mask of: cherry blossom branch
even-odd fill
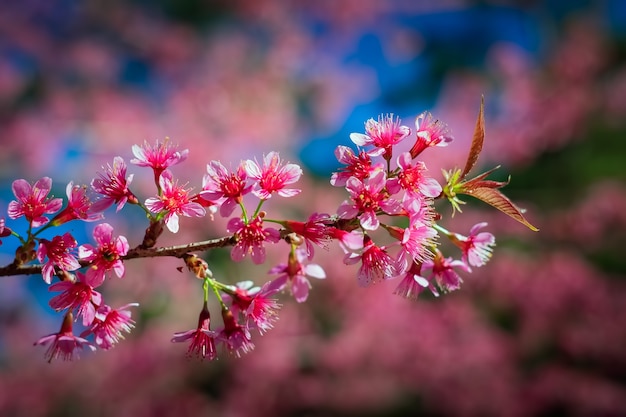
[[[280,306],[275,297],[281,292],[289,292],[299,304],[306,301],[311,287],[310,278],[327,278],[322,266],[312,263],[315,246],[326,248],[333,240],[341,246],[344,265],[358,265],[357,284],[363,287],[385,280],[399,280],[394,294],[413,299],[428,288],[435,296],[459,289],[463,280],[458,270],[468,273],[490,261],[496,237],[482,230],[488,223],[477,223],[466,235],[451,231],[439,224],[444,218],[434,201],[449,202],[455,213],[465,202],[459,197],[467,194],[488,204],[533,230],[538,230],[524,218],[523,212],[500,191],[506,183],[487,179],[493,169],[466,180],[477,161],[484,141],[484,114],[482,101],[465,168],[444,171],[445,184],[433,178],[419,155],[430,148],[447,146],[453,139],[446,125],[425,112],[415,119],[415,141],[409,152],[400,152],[396,146],[411,135],[412,130],[391,114],[365,122],[365,133],[352,133],[349,137],[358,150],[340,144],[334,153],[342,166],[330,177],[331,186],[344,188],[350,196],[332,210],[335,214],[311,213],[306,221],[268,217],[263,207],[266,200],[295,197],[303,190],[292,187],[304,173],[298,165],[283,161],[277,152],[270,152],[261,160],[242,160],[235,170],[229,170],[218,161],[210,161],[202,181],[202,190],[194,195],[168,168],[184,161],[189,154],[166,141],[132,147],[132,164],[151,169],[157,194],[142,200],[129,189],[135,174],[128,174],[125,160],[118,155],[89,185],[99,198],[93,201],[87,194],[88,188],[68,183],[65,209],[63,199],[49,196],[53,179],[44,176],[33,184],[21,178],[12,183],[14,198],[6,211],[11,220],[25,216],[29,228],[20,235],[0,216],[0,238],[17,238],[21,243],[11,264],[0,268],[0,276],[40,274],[51,292],[61,292],[49,301],[51,309],[66,312],[59,331],[38,340],[35,344],[48,345],[47,358],[73,359],[81,349],[111,349],[134,327],[130,309],[137,302],[114,308],[105,303],[98,289],[112,275],[125,276],[125,261],[138,258],[171,257],[182,259],[188,270],[202,282],[202,302],[196,328],[174,334],[172,342],[188,342],[188,353],[211,360],[217,357],[217,346],[236,357],[253,350],[252,331],[262,334],[272,328]],[[207,262],[193,253],[231,246],[230,259],[236,263],[248,257],[257,265],[266,263],[266,245],[286,242],[286,262],[277,264],[268,271],[274,277],[257,288],[249,281],[230,284],[214,276]],[[93,229],[93,243],[78,243],[69,231],[44,239],[41,232],[74,220],[98,221],[104,218],[104,211],[115,204],[117,214],[126,204],[137,205],[145,211],[149,224],[141,244],[131,249],[125,236],[114,236],[114,227],[104,221]],[[162,232],[178,233],[180,217],[212,217],[217,214],[229,219],[226,225],[227,236],[175,246],[156,247]],[[222,325],[215,327],[207,304],[211,291],[218,300]],[[438,239],[445,238],[460,251],[460,259],[445,255]],[[73,321],[81,319],[86,331],[74,335]],[[247,194],[258,198],[253,211],[243,201]]]
[[[163,257],[168,257],[183,258],[184,256],[193,252],[203,252],[211,249],[231,246],[236,243],[234,236],[227,236],[218,238],[181,245],[177,245],[165,247],[149,248],[143,248],[141,245],[128,251],[126,255],[120,257],[121,260],[126,260],[142,258]],[[43,264],[18,265],[15,262],[0,268],[0,276],[33,275],[42,273]],[[84,261],[79,261],[81,267],[89,266],[92,262]]]

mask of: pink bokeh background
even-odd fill
[[[0,278],[0,416],[177,416],[186,415],[261,416],[550,416],[626,416],[626,268],[620,257],[626,234],[626,190],[622,168],[613,171],[610,164],[623,159],[626,147],[602,150],[603,135],[626,136],[626,77],[625,38],[608,19],[615,1],[569,9],[494,0],[482,8],[469,1],[445,1],[436,6],[427,1],[265,2],[251,1],[173,3],[41,2],[33,0],[2,6],[0,17],[0,209],[11,201],[10,184],[15,178],[53,177],[56,196],[62,196],[66,182],[88,183],[116,155],[131,159],[131,145],[168,138],[191,151],[187,161],[171,170],[198,190],[209,160],[220,160],[225,166],[275,150],[291,162],[303,163],[302,196],[267,203],[272,215],[304,220],[312,211],[333,212],[345,197],[344,191],[330,187],[323,166],[334,163],[333,145],[350,142],[346,131],[360,131],[367,117],[396,112],[408,126],[421,111],[428,110],[449,124],[456,142],[424,157],[432,173],[464,163],[481,95],[485,95],[487,136],[480,162],[487,168],[500,163],[503,176],[512,171],[512,195],[542,231],[535,233],[473,200],[459,217],[444,219],[451,229],[463,231],[486,219],[498,242],[492,262],[466,278],[462,290],[436,299],[427,295],[414,302],[393,295],[394,281],[363,289],[356,285],[356,267],[342,265],[337,247],[315,252],[329,278],[314,283],[308,302],[300,305],[285,295],[276,328],[255,340],[256,350],[240,359],[223,357],[212,363],[185,358],[185,346],[169,343],[172,333],[194,327],[201,304],[201,284],[174,259],[145,259],[128,262],[126,276],[106,283],[106,300],[121,305],[136,301],[136,329],[114,350],[83,355],[79,361],[45,363],[42,348],[31,346],[40,336],[56,331],[61,318],[46,307],[50,296],[38,276]],[[459,35],[457,14],[482,27],[510,18],[510,11],[529,17],[534,43],[498,35],[497,24],[477,63],[454,55],[439,63],[440,77],[408,65],[429,53],[433,35],[418,24],[436,18],[447,25],[441,31]],[[215,274],[230,282],[248,279],[265,283],[268,269],[287,255],[283,246],[269,248],[269,264],[230,263],[227,250],[216,250],[207,256]],[[164,233],[159,245],[180,244],[224,235],[224,220],[182,219],[180,234]],[[109,211],[107,220],[136,247],[146,226],[141,210],[128,206],[120,217]],[[384,70],[424,87],[403,100],[390,100],[390,81]],[[370,35],[378,38],[384,69],[352,55]],[[131,165],[134,191],[146,198],[154,193],[150,172]],[[0,250],[2,265],[12,261],[6,240]],[[582,145],[598,151],[575,160]],[[90,236],[91,226],[75,226],[75,232]],[[355,108],[373,111],[355,121]],[[306,147],[336,141],[327,147]]]

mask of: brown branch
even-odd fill
[[[187,254],[193,252],[200,252],[215,248],[231,246],[236,243],[234,236],[228,236],[209,240],[174,246],[153,248],[142,248],[141,245],[132,249],[124,256],[119,259],[125,260],[154,257],[171,257],[182,258]],[[29,265],[18,265],[15,262],[0,268],[0,276],[30,275],[37,274],[41,274],[43,265],[39,264]],[[89,262],[81,262],[81,266],[88,266]]]

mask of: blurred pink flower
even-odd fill
[[[45,214],[52,214],[58,211],[62,206],[63,202],[61,198],[46,198],[51,189],[52,181],[50,177],[43,177],[32,186],[26,180],[22,179],[15,180],[12,185],[13,192],[17,199],[10,202],[8,208],[8,214],[11,219],[16,219],[24,215],[32,227],[38,227],[44,225],[49,222],[49,218],[42,216]]]
[[[77,259],[71,252],[77,245],[77,243],[73,236],[67,231],[63,236],[54,236],[51,241],[45,239],[41,239],[36,253],[39,262],[43,264],[42,273],[43,278],[46,283],[51,284],[52,276],[55,272],[54,268],[57,266],[62,271],[73,271],[80,268],[81,266]],[[44,263],[46,256],[49,260]]]
[[[296,164],[288,163],[281,167],[281,161],[278,152],[270,152],[264,158],[262,168],[256,161],[248,160],[245,163],[245,170],[250,177],[258,180],[258,187],[252,191],[254,195],[263,200],[269,199],[274,192],[283,197],[291,197],[299,194],[301,190],[295,189],[285,188],[286,186],[297,182],[302,174],[302,169]]]
[[[189,191],[173,181],[172,175],[169,170],[165,170],[159,178],[159,182],[162,193],[160,196],[146,199],[145,205],[151,212],[156,213],[166,212],[164,219],[168,229],[173,233],[177,233],[179,229],[179,215],[190,217],[202,217],[206,215],[206,210],[199,203],[192,201],[189,195]]]
[[[454,260],[451,258],[444,258],[441,252],[437,251],[434,259],[424,261],[423,266],[422,264],[423,269],[430,269],[432,272],[429,278],[430,280],[434,279],[438,285],[440,289],[446,292],[456,290],[460,288],[460,285],[463,281],[457,272],[452,268],[458,267],[471,274],[471,268],[464,262],[460,260]]]
[[[10,236],[12,232],[10,228],[6,227],[5,222],[5,218],[3,217],[1,218],[0,219],[0,238]],[[2,245],[2,240],[0,240],[0,245]]]

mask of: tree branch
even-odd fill
[[[193,252],[200,252],[215,248],[230,246],[234,245],[236,241],[234,236],[227,236],[225,237],[191,243],[184,245],[179,245],[166,247],[150,248],[143,248],[139,246],[130,250],[127,254],[119,259],[125,260],[141,258],[158,257],[172,257],[181,258],[186,254]],[[41,274],[43,265],[39,264],[29,265],[18,265],[15,262],[6,266],[0,268],[0,276],[30,275],[37,274]],[[90,262],[80,262],[82,266],[88,266]]]

